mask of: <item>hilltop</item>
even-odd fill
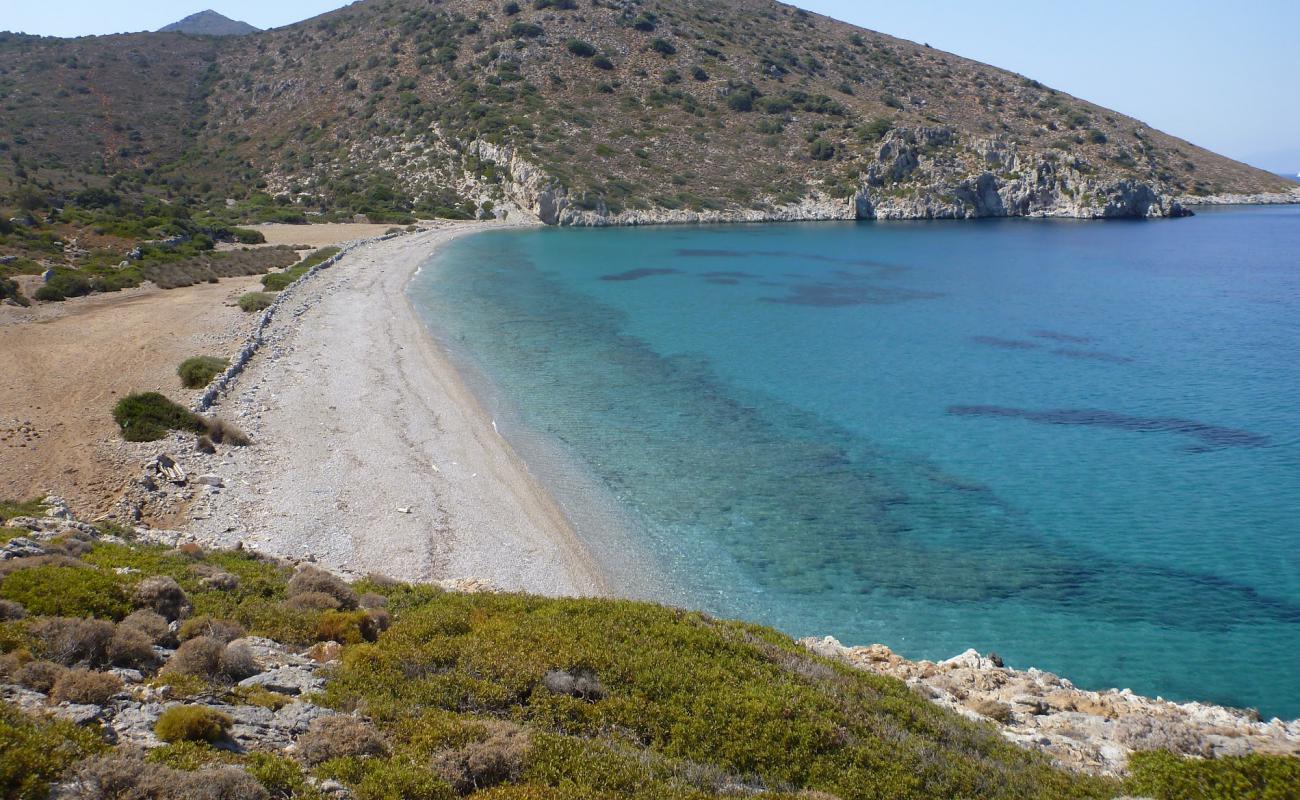
[[[179,21],[159,29],[160,33],[174,32],[195,35],[228,36],[237,36],[257,32],[259,29],[245,22],[233,20],[212,10],[205,10],[186,17]]]
[[[575,0],[508,2],[367,0],[295,25],[246,36],[214,39],[165,34],[61,40],[9,35],[0,42],[0,91],[7,111],[0,133],[0,192],[32,185],[59,199],[91,185],[218,206],[263,195],[304,211],[463,214],[508,207],[559,223],[633,222],[710,215],[722,218],[921,217],[1010,215],[1129,216],[1172,214],[1179,195],[1246,194],[1289,188],[1279,177],[1208,152],[1122,115],[1000,69],[766,0],[632,0],[579,5]]]

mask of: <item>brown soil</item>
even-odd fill
[[[257,278],[241,278],[165,291],[151,287],[36,306],[28,310],[0,306],[0,499],[24,499],[56,493],[66,498],[79,516],[90,519],[110,509],[125,483],[138,474],[139,468],[123,447],[110,411],[118,398],[135,391],[159,391],[187,405],[193,394],[180,386],[175,370],[182,359],[199,354],[230,356],[243,338],[251,320],[233,304],[238,295],[256,286]]]

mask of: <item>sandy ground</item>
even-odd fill
[[[230,356],[244,339],[253,320],[233,304],[241,293],[260,288],[259,275],[164,291],[152,286],[21,308],[0,306],[0,499],[23,499],[53,493],[65,497],[79,516],[90,519],[111,509],[126,482],[138,475],[137,448],[123,447],[110,411],[119,396],[139,391],[159,391],[187,405],[195,393],[182,389],[174,372],[180,361],[201,354]],[[315,248],[383,234],[391,226],[362,224],[326,224],[318,225],[259,225],[270,244],[300,244]],[[41,283],[38,276],[19,276],[28,295]]]
[[[395,226],[384,224],[354,223],[331,223],[304,225],[292,225],[272,223],[247,226],[263,233],[267,246],[282,245],[304,245],[314,248],[319,248],[353,240],[379,237]]]
[[[234,351],[251,321],[233,303],[238,296],[258,282],[255,278],[235,278],[166,291],[150,287],[23,308],[0,307],[0,498],[22,499],[54,493],[65,497],[79,515],[90,519],[108,510],[128,477],[123,448],[110,412],[118,397],[137,391],[158,391],[187,404],[192,393],[182,388],[174,371],[183,359],[200,354],[224,355]]]
[[[246,429],[255,440],[251,447],[227,451],[207,466],[219,474],[227,488],[195,500],[189,532],[220,545],[244,544],[289,557],[313,556],[326,564],[360,573],[377,572],[408,580],[482,579],[500,588],[552,595],[606,594],[597,569],[561,513],[503,438],[414,314],[404,291],[412,274],[437,246],[484,225],[447,223],[431,231],[365,246],[297,288],[277,315],[262,350],[215,411]]]

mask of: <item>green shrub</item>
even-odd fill
[[[30,302],[22,293],[16,281],[0,277],[0,301],[8,300],[12,300],[22,306],[29,306]]]
[[[402,599],[403,590],[386,592],[397,622],[374,644],[349,646],[325,689],[325,702],[339,708],[364,707],[387,734],[397,760],[410,748],[442,750],[465,743],[428,744],[424,716],[434,711],[507,718],[530,729],[533,745],[522,780],[550,787],[573,787],[576,796],[639,796],[638,785],[650,779],[669,781],[688,762],[734,780],[826,792],[848,800],[879,797],[1084,798],[1114,796],[1114,782],[1070,775],[1003,740],[991,726],[974,725],[929,703],[898,681],[856,671],[812,656],[788,638],[762,627],[712,620],[703,615],[626,601],[541,599],[522,596],[431,594]],[[571,692],[546,677],[556,671],[580,677],[601,691]]]
[[[289,271],[277,273],[271,273],[262,277],[261,282],[265,290],[269,292],[277,292],[281,291],[296,280],[298,276]]]
[[[233,764],[239,762],[239,757],[226,751],[214,748],[205,741],[193,741],[183,740],[149,751],[145,759],[150,763],[163,765],[178,770],[193,771],[216,764]]]
[[[283,756],[264,752],[255,752],[249,754],[244,766],[247,772],[260,782],[274,798],[309,798],[309,786],[302,771],[294,761]]]
[[[16,571],[6,577],[0,585],[0,597],[22,604],[29,615],[68,617],[94,617],[108,619],[121,619],[131,610],[121,577],[89,567],[47,565]]]
[[[57,780],[68,768],[107,747],[95,733],[68,722],[44,717],[29,717],[7,703],[0,702],[0,769],[0,797],[17,800],[42,800],[48,796],[50,782]]]
[[[264,234],[260,231],[243,228],[231,228],[230,233],[238,243],[245,244],[264,244],[266,241]]]
[[[34,296],[37,300],[49,302],[61,301],[71,297],[85,296],[93,291],[90,280],[76,272],[60,269],[43,285],[35,291]]]
[[[223,372],[228,368],[230,363],[228,359],[211,356],[196,356],[187,359],[180,364],[177,373],[186,388],[195,389],[207,386],[215,377]]]
[[[567,51],[576,56],[584,58],[589,58],[597,54],[597,49],[592,45],[579,39],[570,39],[566,44]]]
[[[43,499],[37,498],[26,501],[0,501],[0,523],[19,516],[42,516],[45,508]]]
[[[401,759],[342,758],[327,762],[318,771],[320,775],[338,780],[349,785],[353,790],[356,800],[452,800],[456,797],[449,784],[437,777],[431,770],[413,765]]]
[[[161,714],[154,727],[155,734],[162,740],[169,743],[185,741],[196,742],[200,741],[215,742],[224,738],[234,721],[226,714],[204,706],[188,705],[170,707]]]
[[[261,292],[251,292],[241,295],[237,303],[243,312],[253,312],[262,311],[269,307],[274,301],[274,295]]]
[[[517,38],[535,38],[541,36],[543,32],[541,26],[535,24],[519,21],[511,24],[508,30],[510,36]]]
[[[657,38],[651,41],[650,49],[666,57],[675,54],[677,51],[676,47],[665,39],[661,38]]]
[[[201,420],[193,413],[159,393],[151,392],[130,395],[119,400],[112,412],[125,440],[135,442],[155,441],[166,437],[170,430],[201,432],[205,430]]]
[[[1124,787],[1131,794],[1147,796],[1160,800],[1288,800],[1295,797],[1300,783],[1300,758],[1281,756],[1253,755],[1202,760],[1185,758],[1166,751],[1134,753],[1130,760],[1130,777]]]
[[[609,71],[615,68],[614,62],[606,56],[602,55],[596,55],[591,61],[592,65],[597,68],[604,71]]]

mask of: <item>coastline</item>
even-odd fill
[[[304,283],[268,327],[261,352],[212,409],[249,432],[254,445],[207,457],[202,469],[218,477],[224,488],[208,487],[191,505],[189,532],[222,547],[238,544],[288,558],[311,559],[356,575],[370,572],[451,586],[482,586],[547,595],[608,595],[603,576],[557,505],[494,426],[493,421],[415,313],[406,291],[409,281],[438,247],[460,236],[503,226],[472,223],[440,225],[424,232],[358,248],[332,268]],[[319,369],[345,363],[346,369]]]
[[[464,235],[519,225],[467,223],[440,225],[429,231],[357,247],[336,265],[300,284],[273,321],[260,354],[213,408],[253,434],[252,447],[186,461],[220,477],[224,488],[202,488],[191,509],[190,537],[219,546],[243,545],[271,555],[314,562],[351,574],[374,572],[460,591],[498,589],[548,595],[630,596],[626,586],[577,535],[564,496],[548,489],[498,427],[480,377],[421,319],[408,288],[439,248]],[[1130,754],[1154,745],[1199,757],[1252,753],[1300,754],[1300,720],[1261,720],[1251,713],[1203,703],[1175,703],[1116,690],[1088,691],[1036,668],[1018,672],[971,651],[944,662],[906,661],[882,646],[844,647],[835,639],[811,637],[800,642],[818,655],[903,680],[934,702],[973,719],[995,722],[1006,739],[1075,770],[1097,774],[1123,774]],[[313,367],[342,363],[356,366],[313,374]]]

